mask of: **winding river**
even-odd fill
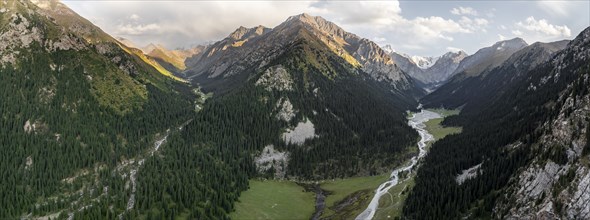
[[[369,220],[373,218],[379,205],[379,201],[382,196],[388,193],[389,189],[398,184],[399,180],[399,173],[403,171],[411,171],[418,163],[418,161],[426,155],[426,148],[427,142],[434,140],[433,136],[425,129],[426,125],[424,123],[432,119],[439,118],[443,117],[439,114],[431,111],[421,109],[421,112],[415,114],[409,119],[408,124],[418,132],[421,138],[418,143],[419,151],[419,155],[412,157],[408,165],[400,167],[392,171],[391,175],[388,181],[384,182],[376,189],[375,194],[367,208],[361,214],[356,217],[356,220]]]

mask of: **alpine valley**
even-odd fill
[[[142,46],[127,38],[111,36],[57,0],[3,0],[0,7],[0,219],[590,219],[590,28],[585,29],[571,40],[529,44],[520,38],[499,41],[470,55],[463,51],[450,52],[434,57],[411,56],[346,31],[331,21],[304,13],[288,17],[275,27],[239,27],[219,41],[170,50],[157,42]]]

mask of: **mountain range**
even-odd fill
[[[407,73],[419,82],[423,88],[430,92],[442,85],[444,83],[452,76],[453,76],[460,63],[467,55],[464,51],[454,52],[449,52],[439,57],[425,57],[410,56],[403,54],[399,54],[393,51],[389,53],[399,67],[405,72]]]
[[[114,38],[58,1],[15,1],[0,1],[0,89],[1,93],[0,148],[0,218],[43,219],[230,219],[256,183],[289,184],[296,189],[288,192],[303,197],[315,197],[315,208],[312,219],[353,219],[368,206],[374,189],[360,188],[379,180],[394,180],[406,186],[390,198],[404,198],[396,206],[396,217],[408,219],[590,219],[590,167],[588,163],[590,148],[590,27],[571,40],[530,44],[519,38],[501,41],[469,55],[463,51],[449,52],[437,57],[410,56],[352,33],[321,17],[304,13],[290,17],[275,27],[240,27],[219,41],[186,49],[168,49],[156,42],[143,47],[125,38]],[[420,153],[415,147],[424,136],[407,122],[421,108],[457,109],[458,114],[440,119],[440,128],[461,127],[462,132],[449,135],[429,145],[428,152],[415,168],[391,175],[391,170],[404,165]],[[270,193],[275,197],[285,196],[286,191],[277,190]]]

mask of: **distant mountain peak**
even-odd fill
[[[451,59],[454,61],[452,62],[458,63],[466,57],[469,56],[465,51],[461,50],[460,51],[454,52],[448,52],[444,54],[441,58]]]
[[[115,39],[124,45],[131,48],[135,48],[139,49],[139,48],[135,43],[128,39],[123,37],[115,37]]]
[[[146,54],[148,54],[157,49],[160,49],[160,51],[163,47],[159,45],[153,44],[155,43],[151,43],[142,48],[140,49]]]
[[[316,50],[323,49],[323,53],[330,52],[338,56],[353,67],[358,67],[364,72],[377,81],[385,81],[400,90],[415,88],[411,78],[395,65],[389,54],[382,50],[376,43],[351,33],[347,32],[337,25],[319,16],[314,16],[305,13],[291,16],[277,26],[271,29],[260,26],[252,28],[240,27],[226,38],[212,45],[197,62],[185,72],[193,79],[197,78],[211,81],[220,76],[227,77],[243,73],[245,68],[264,68],[268,62],[286,51],[289,46],[302,42]],[[423,92],[416,89],[417,93]]]
[[[228,37],[229,38],[233,40],[244,40],[257,36],[259,36],[265,33],[271,29],[261,25],[257,25],[259,26],[249,28],[242,26],[241,26],[231,33]]]
[[[521,38],[517,38],[519,37],[508,40],[500,41],[491,46],[497,50],[503,50],[508,49],[521,48],[529,45],[528,44],[528,43]]]
[[[427,69],[433,66],[435,63],[440,57],[429,57],[415,56],[411,56],[410,59],[413,63],[417,65],[418,68],[423,69]]]
[[[461,50],[457,51],[451,51],[444,54],[443,57],[446,56],[452,56],[463,55],[467,55],[467,53],[465,51]]]
[[[340,37],[344,37],[344,35],[357,36],[347,32],[337,25],[325,19],[320,16],[313,16],[305,13],[301,14],[289,17],[282,25],[288,27],[295,28],[302,25],[310,27],[310,28],[319,30],[333,36]]]
[[[322,18],[318,16],[313,16],[306,13],[301,13],[303,14],[293,15],[295,16],[291,16],[286,20],[289,21],[297,20],[300,21],[306,21],[315,20],[317,17]]]
[[[394,48],[390,45],[388,44],[382,47],[382,48],[386,53],[390,54],[397,51],[394,49],[392,49]]]

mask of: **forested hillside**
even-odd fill
[[[453,118],[449,118],[444,123],[463,126],[463,133],[449,136],[434,144],[432,149],[418,173],[415,187],[411,193],[404,208],[404,214],[411,219],[431,219],[435,216],[453,219],[462,217],[479,218],[502,217],[505,213],[500,212],[496,204],[506,198],[510,198],[513,194],[508,188],[523,169],[532,163],[541,165],[552,162],[562,164],[577,163],[579,157],[583,156],[578,146],[566,141],[575,139],[582,143],[588,142],[582,134],[586,129],[579,128],[587,125],[588,111],[583,109],[584,104],[576,105],[576,100],[588,100],[588,34],[590,30],[586,29],[562,51],[554,55],[549,62],[543,62],[525,73],[525,76],[514,82],[503,84],[490,99],[489,103],[478,109],[474,108]],[[565,131],[573,135],[566,138],[557,136],[549,124],[562,124],[562,118],[569,118],[572,112],[577,112],[575,120],[571,121],[577,128]],[[476,175],[462,182],[457,180],[457,176],[469,168],[476,170]],[[568,201],[569,209],[576,211],[575,200]],[[562,211],[552,205],[553,215],[560,216]],[[565,153],[569,147],[573,153]],[[551,189],[543,189],[551,194]],[[572,186],[572,190],[576,191],[576,186]],[[555,188],[557,195],[561,192]],[[537,205],[545,198],[541,198]]]
[[[40,9],[26,1],[7,1],[0,4],[3,9],[0,22],[0,54],[2,66],[0,70],[0,89],[2,96],[0,100],[1,118],[0,149],[2,173],[0,180],[0,218],[16,218],[30,214],[36,216],[55,211],[80,208],[75,202],[83,196],[73,194],[77,191],[93,190],[100,195],[102,187],[113,183],[101,178],[89,186],[86,180],[77,181],[76,176],[91,170],[101,170],[106,177],[120,160],[135,156],[153,143],[154,135],[186,119],[193,109],[191,92],[188,87],[162,75],[148,65],[142,65],[133,55],[124,53],[116,44],[93,44],[77,34],[64,29],[49,18],[38,13]],[[125,208],[115,205],[115,210]],[[104,48],[108,55],[101,53]],[[111,61],[116,57],[118,63]]]

